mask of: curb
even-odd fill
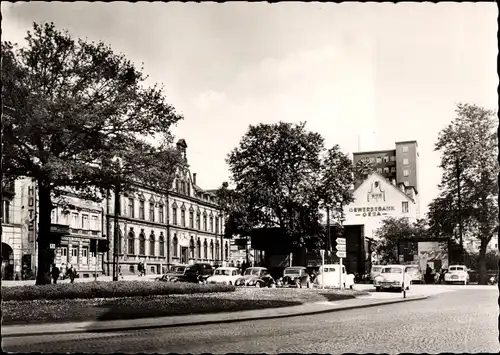
[[[312,315],[330,313],[354,309],[359,309],[393,304],[414,301],[424,300],[429,298],[429,296],[416,296],[411,298],[395,299],[364,304],[326,309],[321,310],[301,312],[286,314],[255,317],[255,316],[236,319],[231,319],[213,320],[179,323],[166,324],[160,325],[150,325],[152,324],[128,326],[127,327],[119,326],[110,326],[107,328],[90,329],[92,328],[74,330],[30,333],[23,332],[20,329],[18,334],[3,334],[3,338],[9,338],[33,336],[42,336],[66,334],[91,333],[115,332],[145,329],[154,329],[180,327],[230,323],[268,319],[290,318],[291,317]]]

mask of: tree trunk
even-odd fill
[[[51,216],[52,206],[50,186],[48,182],[40,181],[38,182],[39,204],[39,224],[37,240],[38,248],[38,266],[36,280],[36,285],[51,284],[50,266],[54,260],[54,250],[50,250],[50,238]]]
[[[479,284],[481,285],[485,285],[487,284],[487,280],[486,259],[486,248],[487,244],[485,241],[481,241],[481,246],[480,246],[478,263],[479,267]]]

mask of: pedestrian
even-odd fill
[[[138,266],[139,276],[142,277],[143,275],[143,266],[142,262],[139,262]]]
[[[123,280],[123,277],[121,269],[121,265],[119,265],[118,268],[118,276],[122,278]]]
[[[76,276],[76,271],[71,264],[69,264],[67,274],[68,272],[69,279],[70,277],[70,282],[73,283],[74,283],[74,280]]]
[[[428,263],[426,270],[425,279],[426,277],[426,283],[429,284],[432,282],[432,269]]]
[[[54,264],[52,264],[52,269],[51,271],[54,285],[55,284],[57,284],[57,280],[59,277],[60,271],[58,267]]]

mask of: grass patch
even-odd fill
[[[53,300],[70,299],[83,299],[106,298],[129,297],[162,295],[185,294],[213,293],[216,292],[231,292],[235,290],[235,286],[225,285],[217,285],[213,284],[203,285],[191,283],[174,283],[142,281],[119,281],[115,282],[91,282],[68,284],[32,285],[25,286],[1,287],[1,296],[3,301]]]
[[[227,292],[227,287],[219,287],[224,291],[209,292],[208,285],[202,285],[186,284],[187,288],[179,288],[184,291],[172,292],[177,289],[168,288],[172,293],[165,295],[153,295],[132,297],[72,299],[59,299],[51,300],[41,299],[25,301],[12,301],[2,302],[3,325],[91,321],[130,319],[195,314],[202,314],[239,311],[268,308],[276,308],[325,301],[333,301],[352,298],[368,293],[361,291],[345,290],[278,288],[238,288],[233,292]],[[176,288],[184,284],[169,284]],[[205,292],[194,294],[195,289]],[[147,282],[147,284],[165,284]],[[184,290],[193,291],[188,294]]]
[[[6,302],[2,303],[3,325],[52,323],[133,319],[155,317],[239,311],[268,308],[274,308],[298,305],[302,302],[294,301],[249,299],[245,300],[234,298],[227,299],[216,296],[179,295],[175,297],[169,296],[153,296],[126,298],[91,300],[86,299],[58,300],[44,300],[16,302]]]

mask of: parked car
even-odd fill
[[[234,285],[241,276],[239,269],[234,267],[220,267],[215,269],[212,276],[208,277],[207,282],[209,284],[223,284]]]
[[[324,284],[323,286],[340,288],[341,284],[340,283],[340,269],[341,271],[340,264],[329,264],[319,268],[319,272],[315,280],[315,282],[318,286],[322,286]],[[354,282],[354,274],[347,274],[346,270],[344,265],[342,265],[342,283],[344,288],[353,288]]]
[[[207,263],[196,263],[186,268],[185,274],[183,279],[188,282],[201,283],[205,282],[213,273],[213,269],[211,265]]]
[[[172,266],[168,272],[160,277],[156,278],[157,281],[172,282],[184,281],[185,279],[185,275],[186,269],[189,267],[186,265],[174,265],[176,266]]]
[[[466,266],[462,265],[451,265],[448,270],[448,271],[445,275],[444,279],[446,284],[457,283],[464,284],[462,285],[467,285],[469,282],[469,274]]]
[[[251,267],[246,269],[243,275],[236,282],[235,286],[243,286],[264,287],[275,287],[275,282],[267,268],[263,267]]]
[[[377,291],[388,289],[395,289],[401,292],[405,289],[408,291],[411,283],[411,276],[405,272],[405,265],[388,265],[383,267],[380,275],[376,276],[374,281],[374,285]]]
[[[378,276],[381,272],[384,266],[382,265],[373,265],[370,271],[370,281],[373,282],[376,276]]]
[[[283,272],[283,276],[282,280],[283,286],[293,286],[301,288],[304,287],[311,287],[311,278],[307,271],[305,267],[299,266],[294,266],[292,267],[287,267]]]
[[[423,275],[420,270],[418,265],[406,265],[405,270],[406,273],[410,275],[410,284],[421,283],[423,283]]]

